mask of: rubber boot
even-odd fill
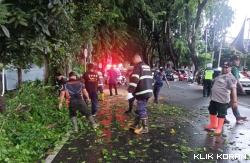
[[[232,109],[233,113],[236,118],[237,123],[238,122],[246,120],[247,117],[241,117],[240,113],[239,112],[238,108],[234,108],[236,109]]]
[[[149,129],[148,131],[148,118],[141,118],[141,128],[137,129],[136,129],[133,131],[137,134],[143,134],[148,133]]]
[[[74,132],[78,132],[78,128],[76,120],[76,117],[71,117],[70,119],[73,125],[73,130]]]
[[[104,93],[101,93],[101,101],[105,100],[104,99]]]
[[[95,121],[92,115],[88,117],[88,118],[92,124],[92,126],[94,129],[98,127],[99,126],[96,122],[95,124]]]
[[[140,117],[137,115],[135,118],[133,123],[128,123],[128,127],[132,129],[137,129],[140,122]]]
[[[218,121],[217,115],[214,115],[210,114],[210,124],[204,127],[206,129],[210,129],[215,128],[213,129],[217,128],[218,123],[217,125]]]
[[[226,118],[218,118],[218,124],[217,128],[214,132],[214,133],[219,134],[222,132],[222,128],[224,123],[224,119]]]

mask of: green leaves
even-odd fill
[[[10,36],[8,29],[3,25],[0,25],[5,35],[9,38]]]
[[[15,9],[17,10],[12,10],[12,14],[11,18],[12,17],[9,21],[10,25],[12,23],[14,23],[14,27],[17,28],[18,25],[27,26],[28,26],[27,19],[26,21],[27,14],[24,13],[26,12],[24,12],[19,8]]]
[[[0,124],[4,124],[1,129],[0,140],[0,162],[35,162],[45,151],[47,149],[59,139],[64,137],[64,131],[70,129],[71,126],[68,119],[68,111],[65,109],[59,112],[54,108],[57,106],[58,102],[57,98],[50,92],[53,88],[43,87],[43,85],[32,83],[29,84],[23,84],[21,90],[16,92],[12,94],[6,94],[6,98],[10,102],[7,106],[8,113],[8,117],[0,116]],[[53,123],[58,121],[57,125],[52,128],[48,129],[47,130],[46,126]],[[69,150],[72,152],[76,152],[77,148],[70,148]]]

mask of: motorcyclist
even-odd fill
[[[248,72],[248,68],[246,67],[244,68],[242,73],[245,77],[250,78],[250,75],[246,72]]]
[[[192,82],[193,84],[193,76],[192,71],[189,71],[188,74],[187,78],[187,82]]]

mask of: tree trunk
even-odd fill
[[[165,54],[163,53],[162,53],[160,45],[159,37],[156,35],[154,35],[155,40],[157,44],[157,49],[159,57],[159,63],[160,65],[158,66],[163,67],[164,66],[166,62],[165,58]]]
[[[171,31],[171,27],[169,21],[167,23],[167,40],[168,48],[167,46],[170,55],[171,61],[172,59],[174,69],[177,69],[178,67],[178,58],[176,54],[174,52],[172,44]]]
[[[49,75],[49,61],[48,57],[44,55],[43,57],[44,59],[44,65],[45,69],[44,74],[44,83],[47,84],[48,83]]]
[[[0,113],[5,113],[6,111],[6,105],[4,96],[1,96],[2,92],[2,91],[4,88],[3,89],[4,86],[2,82],[2,73],[0,76]]]
[[[141,45],[141,56],[143,61],[147,64],[148,64],[147,57],[146,48],[148,47]]]
[[[207,3],[208,0],[204,0],[201,4],[199,0],[198,3],[198,8],[196,14],[196,18],[195,25],[192,30],[190,30],[191,14],[191,13],[188,7],[186,7],[185,12],[186,19],[187,25],[187,36],[188,46],[190,50],[191,54],[191,57],[195,67],[195,72],[198,71],[199,64],[197,55],[195,53],[196,36],[196,32],[200,24],[200,18],[202,11]],[[190,3],[189,2],[189,0],[186,0],[186,4]]]
[[[18,83],[19,89],[21,87],[22,83],[22,72],[21,68],[17,68],[18,79]]]
[[[155,55],[151,55],[150,58],[149,64],[151,68],[154,68],[154,62],[153,64],[154,56]]]
[[[0,94],[0,113],[5,113],[6,111],[6,104],[4,96],[1,96]]]

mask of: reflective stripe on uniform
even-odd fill
[[[135,93],[137,95],[145,94],[150,92],[154,92],[153,91],[152,89],[147,89],[149,90],[146,90]]]
[[[143,72],[144,71],[151,71],[150,67],[147,65],[142,65]]]
[[[135,77],[139,79],[139,75],[137,74],[132,74],[132,77]]]
[[[142,65],[143,70],[144,68],[148,69],[149,68],[150,70],[150,66],[146,65]]]
[[[151,79],[153,79],[153,76],[151,75],[143,75],[145,76],[141,76],[140,79],[140,80],[148,78]]]
[[[137,84],[135,83],[130,83],[129,85],[136,87],[137,87]]]
[[[98,84],[98,86],[103,86],[103,84]]]

